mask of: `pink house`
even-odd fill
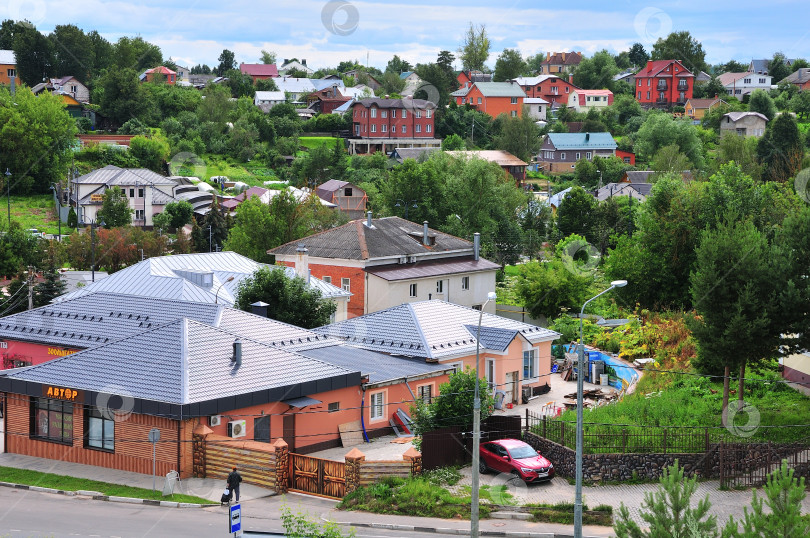
[[[158,67],[151,69],[145,71],[141,78],[142,81],[151,82],[155,80],[156,76],[159,80],[162,76],[166,84],[172,85],[176,84],[177,76],[176,72],[164,66],[158,66]]]

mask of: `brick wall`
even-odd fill
[[[350,291],[353,295],[349,299],[347,311],[349,318],[361,316],[365,313],[365,277],[366,273],[361,269],[356,267],[345,267],[334,265],[317,264],[309,263],[309,268],[312,276],[321,279],[325,276],[331,277],[331,283],[338,288],[342,287],[341,282],[343,278],[350,278]],[[295,262],[283,262],[286,266],[295,267]]]

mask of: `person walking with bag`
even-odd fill
[[[227,482],[228,486],[231,491],[232,495],[235,496],[235,501],[238,502],[240,495],[240,484],[242,480],[241,476],[238,472],[236,466],[233,466],[232,472],[228,475]]]

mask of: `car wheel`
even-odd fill
[[[511,472],[511,476],[509,482],[520,481],[524,481],[523,477],[516,470],[512,470]]]
[[[479,461],[479,473],[482,474],[487,474],[489,470],[484,460],[482,459],[480,460]]]

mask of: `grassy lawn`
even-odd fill
[[[193,496],[177,494],[164,497],[160,490],[154,491],[147,489],[107,483],[93,480],[71,477],[23,469],[4,467],[0,467],[0,475],[3,481],[20,484],[51,488],[67,491],[75,491],[82,490],[99,492],[104,495],[157,500],[169,500],[175,502],[202,504],[218,504],[209,500]],[[159,480],[158,487],[162,487]]]
[[[201,179],[209,182],[212,186],[219,187],[209,179],[216,176],[226,176],[232,181],[240,181],[252,186],[264,186],[264,181],[274,181],[278,179],[274,172],[261,162],[237,163],[218,155],[204,155],[205,166],[202,170],[192,166],[183,166],[176,172],[180,175],[193,176],[202,173]]]
[[[574,503],[561,502],[556,504],[538,503],[524,505],[530,507],[533,518],[533,521],[540,522],[564,524],[574,524]],[[612,515],[613,507],[609,505],[600,505],[591,510],[588,509],[587,505],[583,505],[583,524],[590,525],[613,526]]]
[[[309,150],[319,147],[323,145],[328,145],[331,147],[334,145],[336,138],[332,137],[299,137],[299,145],[305,147]]]
[[[23,229],[36,228],[40,231],[51,234],[58,234],[58,224],[53,197],[50,193],[24,196],[11,196],[11,214],[12,220],[19,222]],[[7,203],[4,196],[0,199],[0,218],[7,219]],[[63,233],[68,233],[67,227],[63,224],[62,229]]]

